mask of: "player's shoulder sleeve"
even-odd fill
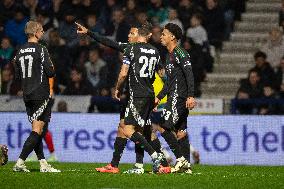
[[[130,45],[129,43],[128,43],[118,42],[119,48],[123,53],[129,44]]]
[[[134,53],[136,49],[134,44],[129,44],[125,47],[124,52],[123,54],[125,54],[123,55],[128,57],[132,60],[134,57]]]
[[[19,66],[17,60],[18,60],[19,52],[20,51],[18,51],[13,58],[12,61],[11,60],[15,73],[15,77],[16,79],[20,79],[20,71]]]
[[[185,66],[191,66],[191,61],[190,56],[188,52],[182,48],[181,49],[178,45],[175,49],[174,53],[175,57],[177,63]]]
[[[38,46],[42,49],[40,50],[41,54],[41,60],[44,70],[48,77],[54,77],[55,73],[53,64],[51,60],[50,56],[46,47],[42,45]]]
[[[128,65],[130,65],[132,60],[133,60],[134,56],[134,46],[131,44],[127,44],[129,45],[126,45],[124,49],[123,58],[122,60],[123,64]]]

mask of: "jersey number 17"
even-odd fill
[[[33,57],[31,55],[27,55],[25,56],[21,56],[19,59],[21,66],[23,76],[21,77],[26,78],[26,71],[25,60],[28,60],[27,72],[27,76],[29,79],[32,75],[32,71]]]

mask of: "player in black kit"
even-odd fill
[[[40,172],[61,172],[53,167],[45,160],[43,149],[42,139],[51,115],[51,110],[52,92],[50,86],[50,82],[53,83],[53,78],[55,73],[54,68],[46,48],[38,43],[44,32],[41,24],[34,21],[28,21],[25,27],[25,32],[28,37],[28,42],[20,47],[13,61],[14,62],[16,77],[21,79],[23,93],[23,97],[27,112],[28,118],[32,125],[32,131],[25,142],[21,153],[13,169],[16,172],[30,172],[26,167],[24,162],[30,153],[34,150],[40,163]]]
[[[128,83],[126,83],[126,87],[123,91],[124,95],[128,98],[121,100],[120,122],[118,128],[117,136],[115,140],[114,146],[114,150],[112,159],[111,163],[105,166],[95,169],[100,172],[113,173],[118,173],[119,171],[118,166],[121,156],[126,145],[127,139],[122,130],[125,124],[124,123],[125,113],[126,107],[129,97]],[[123,52],[130,45],[138,41],[138,29],[141,27],[151,27],[147,23],[143,25],[132,25],[128,35],[128,43],[123,43],[114,41],[98,34],[90,31],[85,27],[78,23],[76,23],[78,28],[77,32],[83,34],[87,34],[91,37],[96,41],[104,45],[112,48],[121,52]],[[129,171],[132,173],[140,174],[144,173],[143,164],[143,158],[144,150],[139,147],[139,145],[135,145],[136,159],[136,163],[133,169],[126,172],[128,173]],[[150,143],[157,152],[161,152],[157,140],[155,140],[155,145],[153,141],[149,141]],[[162,161],[164,167],[168,166],[166,160]],[[144,133],[146,132],[150,129],[147,125],[148,130],[146,131],[144,129]]]
[[[194,82],[190,58],[189,54],[182,48],[178,46],[178,41],[182,35],[182,31],[180,27],[172,23],[168,23],[165,27],[162,33],[161,39],[161,43],[167,48],[169,53],[166,58],[166,71],[168,78],[161,92],[157,96],[154,103],[158,104],[161,99],[166,95],[168,95],[168,100],[163,110],[162,116],[161,127],[159,127],[159,131],[161,132],[162,136],[167,136],[171,131],[175,131],[177,136],[179,145],[181,149],[181,154],[185,159],[181,158],[179,160],[174,168],[172,168],[172,172],[176,172],[181,171],[191,174],[192,173],[189,161],[189,157],[190,153],[188,137],[187,132],[187,118],[189,111],[188,109],[193,109],[195,105],[194,92]],[[177,164],[181,164],[178,167]]]
[[[130,140],[143,146],[145,151],[149,153],[153,161],[153,172],[159,172],[160,163],[162,158],[161,154],[156,152],[152,147],[146,140],[137,130],[143,129],[146,124],[150,126],[149,120],[149,116],[151,112],[154,107],[154,92],[152,84],[155,78],[154,75],[157,63],[159,62],[160,58],[158,50],[147,42],[151,35],[151,31],[149,27],[141,27],[138,31],[138,38],[137,43],[131,44],[127,47],[124,53],[123,60],[123,64],[121,68],[116,86],[115,94],[115,98],[120,99],[120,94],[122,86],[126,78],[128,78],[129,98],[127,106],[125,112],[125,119],[124,121],[125,125],[123,128],[123,132]]]

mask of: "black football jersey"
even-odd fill
[[[173,52],[168,54],[166,58],[166,64],[165,66],[166,70],[167,80],[162,90],[158,95],[157,98],[162,99],[165,95],[169,95],[171,97],[175,96],[176,97],[185,98],[194,96],[194,79],[191,65],[190,56],[187,52],[187,51],[182,48],[178,46],[173,50]]]
[[[146,43],[135,43],[129,45],[125,50],[123,58],[123,64],[129,65],[128,79],[129,85],[129,91],[131,96],[136,97],[154,97],[154,92],[152,84],[154,82],[156,66],[160,60],[160,56],[158,51],[155,47],[150,44]]]
[[[31,43],[29,42],[24,45],[20,47],[14,59],[16,77],[21,79],[24,99],[35,100],[41,100],[46,99],[50,95],[49,80],[48,78],[53,77],[55,73],[52,62],[51,62],[47,48],[37,43]]]

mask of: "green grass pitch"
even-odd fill
[[[62,170],[62,173],[39,173],[39,163],[26,163],[27,167],[33,172],[29,173],[15,173],[11,171],[14,163],[10,162],[7,165],[0,167],[0,189],[11,188],[34,188],[38,189],[51,188],[106,188],[147,188],[164,189],[169,188],[178,189],[182,188],[187,189],[197,189],[202,188],[217,189],[221,188],[250,189],[260,189],[258,188],[271,189],[273,188],[278,189],[284,188],[284,167],[252,166],[216,166],[198,165],[193,167],[193,175],[179,174],[158,175],[147,173],[140,175],[113,174],[97,173],[94,168],[105,164],[71,163],[52,163],[54,167]],[[131,168],[131,164],[120,164],[120,170],[123,171]],[[146,165],[146,171],[151,171],[151,165]]]

